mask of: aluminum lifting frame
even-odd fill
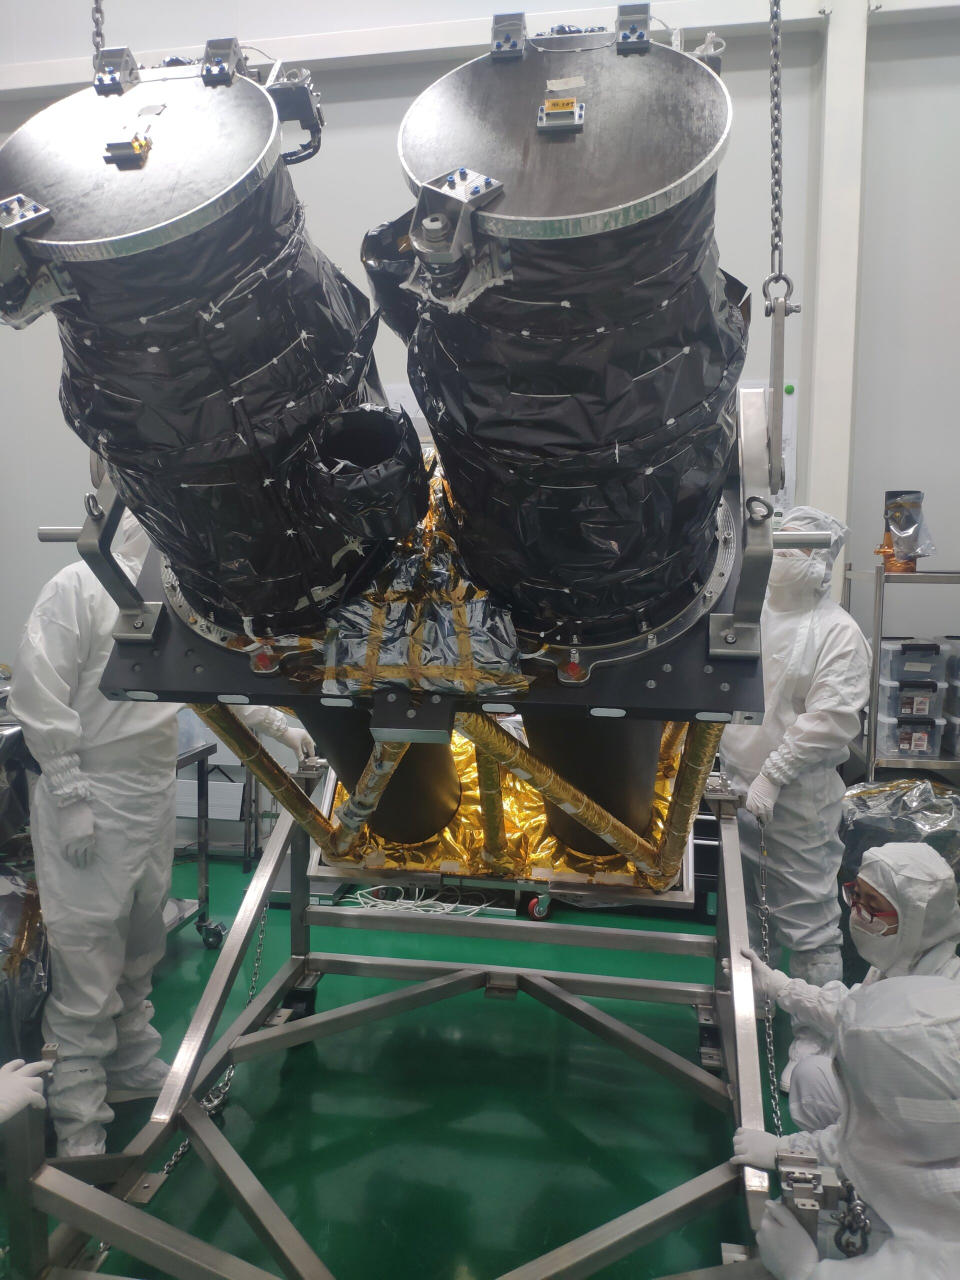
[[[281,813],[207,984],[150,1119],[121,1154],[45,1160],[42,1114],[30,1108],[8,1124],[6,1133],[11,1265],[14,1280],[79,1280],[90,1271],[76,1270],[91,1237],[181,1280],[266,1280],[271,1274],[154,1217],[141,1206],[163,1180],[148,1171],[172,1140],[186,1137],[266,1247],[282,1275],[298,1280],[321,1280],[332,1275],[203,1109],[199,1101],[229,1066],[477,990],[501,997],[530,996],[656,1071],[683,1083],[739,1124],[763,1129],[764,1121],[751,970],[740,949],[747,945],[747,923],[734,796],[714,776],[705,795],[720,824],[717,936],[392,912],[388,918],[360,910],[310,905],[310,835],[288,812]],[[402,959],[310,951],[311,925],[517,939],[619,951],[701,956],[715,961],[714,985],[491,965]],[[506,1274],[500,1280],[572,1279],[593,1274],[744,1189],[752,1227],[758,1226],[769,1189],[767,1173],[722,1163],[637,1208]],[[722,1078],[710,1073],[590,1003],[597,998],[690,1005],[714,1020],[721,1036]],[[290,854],[290,957],[224,1032],[215,1038],[216,1029],[282,864]],[[406,984],[395,991],[285,1023],[275,1015],[293,988],[311,987],[326,974],[388,979]],[[332,829],[323,819],[306,823],[322,840]],[[48,1214],[61,1223],[48,1237]]]

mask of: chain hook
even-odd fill
[[[770,273],[763,282],[762,291],[765,302],[765,314],[771,316],[774,305],[772,287],[782,284],[786,315],[798,312],[801,306],[790,302],[794,287],[792,279],[783,270],[783,179],[782,144],[781,0],[770,0],[770,25],[771,41],[770,74],[771,202],[771,244]]]

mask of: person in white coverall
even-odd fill
[[[796,507],[785,515],[782,529],[831,533],[830,550],[775,550],[761,622],[765,712],[760,726],[729,725],[720,745],[721,765],[732,783],[746,792],[746,807],[738,813],[752,947],[759,949],[760,822],[767,855],[767,891],[773,947],[770,958],[776,965],[780,947],[790,948],[790,975],[817,986],[842,979],[840,915],[836,884],[843,851],[838,832],[844,786],[836,769],[848,758],[850,742],[860,731],[860,713],[869,695],[870,649],[860,629],[851,616],[829,597],[832,569],[846,535],[846,528],[831,516],[809,507]],[[780,1087],[788,1090],[794,1065],[802,1056],[822,1051],[826,1042],[813,1027],[794,1017],[794,1037]]]
[[[73,563],[54,576],[43,589],[28,620],[15,663],[9,704],[42,771],[33,799],[31,825],[41,906],[50,946],[51,989],[44,1008],[43,1036],[60,1047],[47,1096],[62,1155],[98,1154],[105,1149],[105,1126],[114,1116],[106,1100],[108,1090],[158,1091],[169,1068],[157,1056],[161,1036],[151,1025],[150,978],[165,949],[164,907],[170,884],[175,832],[175,777],[178,739],[176,703],[111,701],[98,691],[111,646],[118,608],[85,562]],[[289,745],[302,757],[313,755],[315,749],[306,731],[292,727],[278,709],[243,708],[245,723]],[[146,534],[128,511],[115,538],[114,553],[132,580],[136,580],[149,546]]]
[[[955,1280],[960,1274],[960,986],[943,977],[912,976],[892,978],[860,988],[842,1006],[838,1028],[836,1064],[844,1107],[839,1122],[816,1133],[798,1133],[779,1139],[760,1130],[737,1130],[732,1163],[774,1169],[777,1155],[788,1151],[814,1155],[820,1163],[840,1170],[867,1205],[872,1227],[866,1255],[842,1260],[832,1241],[835,1224],[821,1234],[819,1250],[783,1203],[770,1204],[756,1236],[761,1260],[777,1280]]]
[[[857,879],[843,890],[851,903],[850,936],[858,952],[872,964],[862,983],[849,988],[836,981],[819,988],[765,966],[753,951],[745,953],[751,959],[757,988],[807,1025],[815,1027],[832,1045],[843,1005],[853,992],[886,978],[908,975],[935,975],[960,980],[960,913],[955,876],[950,866],[931,846],[921,843],[891,843],[865,852]],[[842,1097],[830,1053],[810,1055],[797,1063],[790,1087],[790,1112],[795,1123],[804,1130],[826,1128],[840,1117]]]

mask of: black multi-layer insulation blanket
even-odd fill
[[[79,300],[57,308],[65,361],[60,399],[68,424],[108,463],[118,492],[168,559],[187,602],[221,626],[263,636],[313,629],[329,609],[365,589],[394,548],[427,509],[427,482],[419,443],[407,416],[384,408],[372,352],[377,323],[365,298],[311,242],[304,228],[304,214],[285,169],[280,163],[255,192],[216,222],[180,241],[129,257],[69,264]]]
[[[416,263],[408,237],[410,213],[367,234],[363,260],[385,319],[408,344],[408,376],[436,440],[453,501],[460,548],[471,575],[511,608],[518,629],[553,640],[609,640],[636,634],[670,617],[701,588],[715,557],[717,507],[737,442],[731,399],[745,358],[744,288],[719,270],[714,233],[715,178],[670,210],[631,227],[577,239],[509,241],[509,279],[479,295],[460,311],[442,301],[425,303],[404,286]]]

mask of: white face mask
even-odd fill
[[[896,959],[900,941],[899,933],[884,935],[869,932],[858,921],[856,913],[852,911],[849,919],[851,940],[859,953],[866,961],[882,972],[886,972]]]
[[[824,566],[820,560],[806,555],[800,550],[778,550],[773,554],[768,584],[772,589],[817,587],[823,582]]]

